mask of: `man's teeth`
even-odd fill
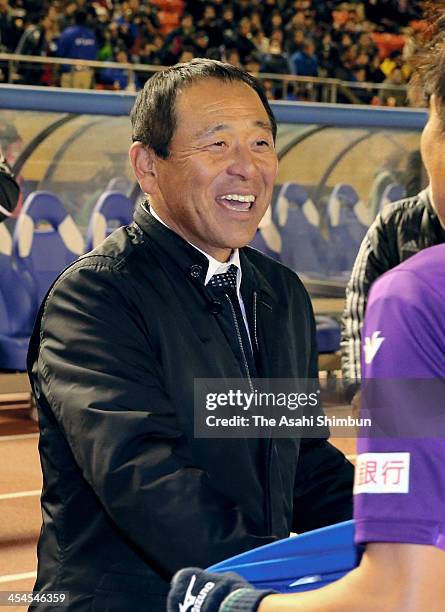
[[[232,194],[229,194],[221,196],[221,199],[232,201],[232,200],[236,201],[253,203],[256,199],[254,195],[248,195]]]

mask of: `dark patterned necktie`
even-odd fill
[[[213,287],[220,288],[229,288],[236,289],[237,281],[237,268],[235,265],[231,264],[227,272],[213,275],[210,280],[208,284]]]

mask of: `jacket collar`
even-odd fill
[[[173,261],[176,266],[180,268],[185,275],[191,277],[195,282],[199,280],[204,284],[209,263],[207,257],[201,252],[196,249],[176,233],[156,219],[148,210],[149,206],[148,202],[145,201],[138,204],[135,210],[134,217],[134,221],[137,225],[163,252],[168,257]]]
[[[196,281],[200,279],[204,285],[209,263],[206,256],[165,225],[159,222],[148,210],[149,204],[145,201],[137,204],[134,215],[134,221],[145,234],[160,247],[163,252],[181,269],[184,274]],[[276,293],[264,275],[255,265],[249,256],[249,248],[239,248],[242,273],[241,293],[247,295],[254,291],[258,291],[258,297],[272,309],[277,300]]]

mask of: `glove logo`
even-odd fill
[[[200,591],[196,597],[192,593],[193,588],[196,581],[196,575],[193,575],[190,581],[190,583],[185,594],[184,600],[182,604],[179,604],[179,612],[186,612],[190,609],[190,612],[199,612],[208,594],[213,588],[215,586],[215,582],[208,581]]]

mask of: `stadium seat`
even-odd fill
[[[405,188],[401,185],[396,183],[392,183],[386,187],[382,194],[381,199],[379,205],[379,211],[383,209],[387,205],[402,199],[406,196],[406,192]]]
[[[283,184],[278,195],[274,212],[282,243],[281,250],[281,261],[294,271],[311,277],[322,278],[326,276],[328,265],[327,255],[328,245],[322,236],[319,229],[319,214],[315,206],[308,196],[307,192],[302,186],[295,183],[288,182]]]
[[[118,227],[132,223],[134,205],[128,197],[117,191],[106,191],[101,195],[94,208],[88,225],[86,237],[86,252],[95,248],[109,235]]]
[[[12,259],[12,238],[4,225],[0,223],[0,370],[17,370],[22,371],[26,370],[26,358],[29,340],[33,325],[36,311],[30,286],[26,277],[20,273]]]
[[[354,188],[347,184],[337,184],[330,195],[327,207],[327,221],[331,243],[333,248],[332,271],[338,272],[349,271],[351,270],[357,254],[360,245],[367,231],[368,227],[359,220],[355,209],[360,206],[359,198]]]
[[[332,353],[338,351],[340,347],[340,340],[341,332],[339,323],[333,318],[326,316],[317,315],[315,318],[316,326],[316,333],[318,353]]]
[[[84,252],[83,238],[73,220],[66,212],[60,200],[50,192],[42,191],[36,191],[29,195],[19,216],[13,233],[13,255],[16,259],[20,270],[28,273],[32,280],[35,300],[37,305],[41,303],[53,281],[63,269]]]

